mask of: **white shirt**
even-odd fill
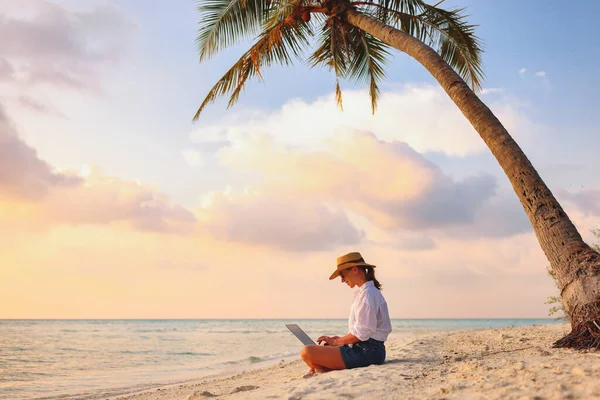
[[[374,285],[373,281],[367,281],[359,288],[350,310],[349,323],[349,332],[362,341],[366,341],[370,338],[381,341],[385,341],[392,329],[387,304],[382,294]]]

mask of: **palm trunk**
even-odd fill
[[[572,331],[569,335],[555,343],[556,347],[590,348],[600,346],[600,324],[596,325],[596,320],[600,320],[600,255],[586,244],[569,218],[518,145],[491,111],[475,94],[463,80],[441,57],[436,51],[412,36],[380,22],[353,9],[348,7],[345,14],[348,23],[376,37],[385,43],[411,56],[426,68],[435,78],[480,135],[493,154],[508,177],[532,225],[538,240],[555,273],[565,309],[570,318]]]

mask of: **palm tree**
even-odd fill
[[[391,48],[404,52],[416,60],[431,73],[480,135],[507,175],[533,227],[539,242],[555,273],[563,302],[571,322],[571,333],[554,343],[554,347],[569,347],[579,349],[600,347],[600,305],[600,255],[586,244],[569,218],[518,145],[491,111],[475,94],[474,90],[480,89],[483,74],[481,64],[481,45],[474,33],[474,27],[466,22],[463,9],[446,10],[419,0],[204,0],[199,3],[201,21],[197,39],[202,63],[220,51],[248,36],[254,37],[256,41],[210,90],[194,117],[195,121],[208,103],[229,93],[229,107],[235,103],[249,78],[256,77],[262,81],[262,69],[273,64],[291,65],[295,59],[304,60],[306,50],[315,45],[314,51],[307,59],[311,66],[324,65],[332,69],[336,76],[335,92],[338,105],[343,105],[338,77],[368,83],[373,113],[380,93],[378,84],[384,77],[384,65]]]

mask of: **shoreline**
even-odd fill
[[[290,363],[296,360],[300,355],[292,355],[263,361],[253,364],[243,364],[232,366],[216,371],[206,371],[203,373],[198,373],[193,377],[174,379],[164,382],[149,382],[128,386],[119,386],[85,392],[70,393],[46,397],[37,397],[33,400],[60,400],[64,399],[91,400],[96,400],[103,399],[108,400],[129,398],[144,393],[152,392],[156,390],[161,391],[181,385],[195,384],[199,381],[210,381],[217,380],[229,377],[233,374],[240,374],[267,369],[282,362]]]
[[[197,400],[215,397],[222,399],[280,399],[366,398],[381,399],[529,399],[600,398],[600,383],[595,378],[600,375],[600,353],[582,353],[567,349],[554,349],[551,344],[570,330],[568,323],[505,328],[479,329],[425,333],[408,338],[394,338],[386,342],[387,356],[383,365],[311,375],[307,374],[308,369],[300,359],[274,360],[272,365],[261,365],[251,370],[236,371],[209,377],[203,377],[135,392],[102,397],[111,400]]]

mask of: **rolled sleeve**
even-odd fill
[[[355,323],[349,329],[351,334],[355,336],[361,341],[365,341],[369,339],[376,331],[377,325],[377,308],[365,303],[360,306],[356,311],[355,319]]]

